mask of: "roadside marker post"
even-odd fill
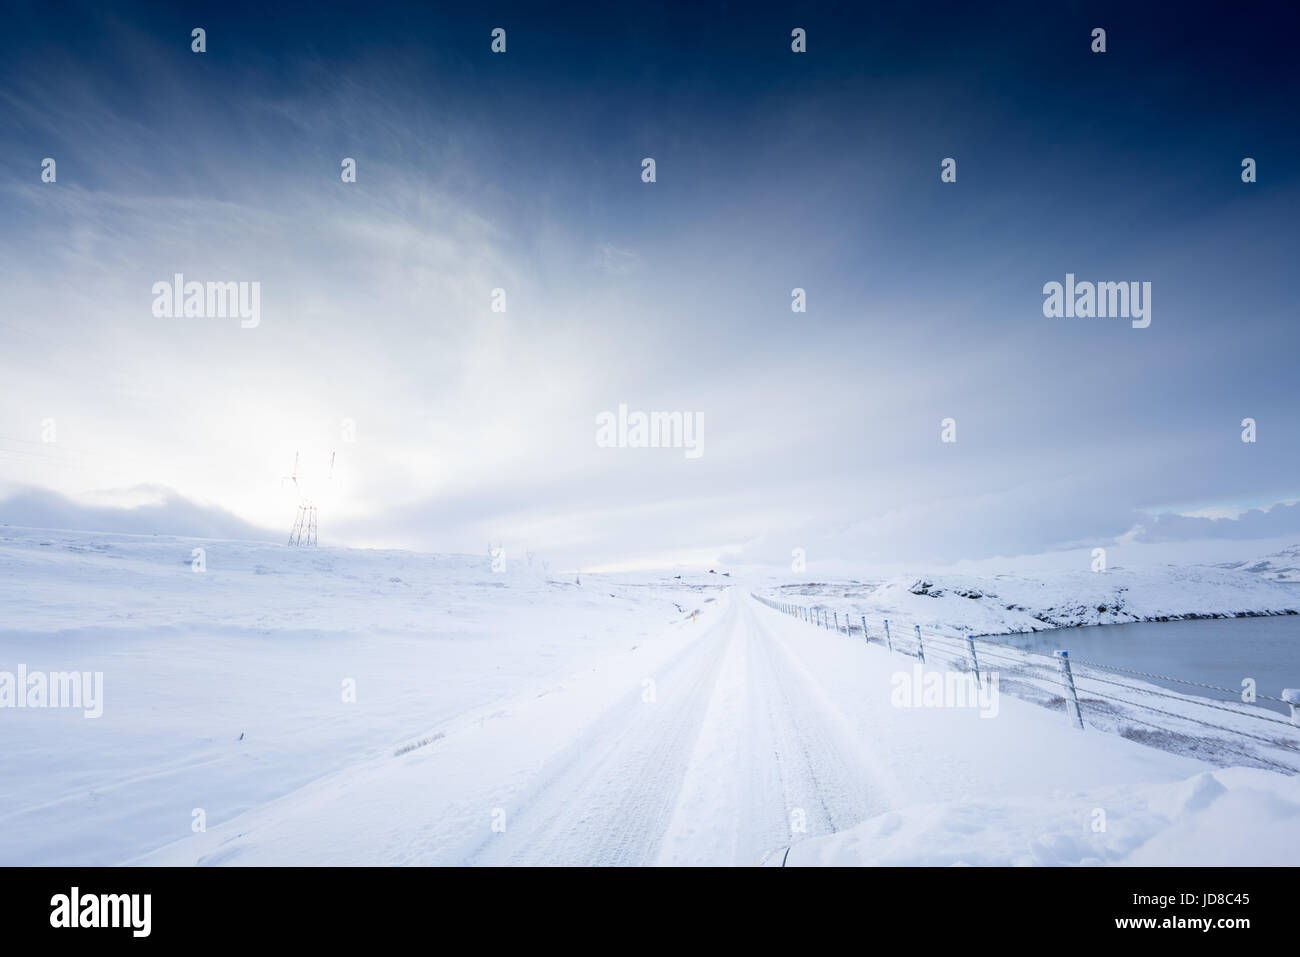
[[[1084,729],[1080,708],[1067,650],[1057,650],[1055,654],[1060,664],[1062,678],[1065,694],[1065,706],[1068,720],[1080,730]]]
[[[982,686],[977,658],[973,639],[973,635],[967,635],[967,644],[978,686]]]
[[[1281,699],[1289,705],[1291,714],[1291,722],[1293,725],[1300,726],[1300,689],[1289,688],[1282,691]]]

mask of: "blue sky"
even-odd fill
[[[1300,533],[1290,508],[1215,521],[1212,517],[1299,499],[1296,411],[1297,73],[1290,65],[1296,14],[1266,8],[1180,7],[1178,13],[1093,4],[906,11],[800,4],[419,10],[374,3],[268,12],[265,5],[18,5],[0,44],[0,243],[7,289],[0,339],[0,522],[142,505],[114,527],[190,531],[205,507],[218,527],[288,528],[297,502],[282,481],[298,451],[326,542],[482,552],[490,539],[582,567],[638,562],[787,561],[792,546],[839,559],[953,561],[1127,538],[1262,537]],[[150,286],[179,272],[191,279],[261,283],[261,324],[152,316]],[[1070,272],[1082,279],[1152,283],[1152,322],[1044,318],[1042,286]],[[595,417],[619,406],[700,414],[706,454],[689,460],[677,450],[597,448]],[[790,52],[791,28],[807,29],[808,53]],[[507,29],[507,53],[490,53],[490,30]],[[341,158],[357,159],[357,183],[340,182]],[[940,183],[942,158],[957,159],[957,183]],[[791,313],[791,288],[807,290],[808,312]],[[207,53],[189,51],[194,26],[207,29]],[[1095,26],[1107,29],[1107,53],[1088,50]],[[1258,442],[1241,443],[1241,419],[1258,421]],[[1259,182],[1240,182],[1245,156],[1258,161]],[[57,183],[41,183],[40,161],[57,159]],[[940,421],[957,420],[957,442],[940,442]],[[507,312],[490,311],[491,289],[507,290]],[[657,160],[656,183],[639,178],[645,156]],[[356,422],[356,442],[341,440],[341,420]]]

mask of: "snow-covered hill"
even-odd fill
[[[1068,571],[982,576],[941,572],[924,576],[909,575],[878,582],[796,582],[768,587],[766,594],[847,614],[856,626],[862,615],[877,624],[883,618],[955,636],[1005,634],[1075,626],[1193,618],[1293,614],[1300,612],[1300,592],[1246,571],[1219,567],[1168,565],[1137,569],[1113,567],[1104,572]]]
[[[1241,561],[1221,564],[1218,567],[1249,572],[1274,581],[1283,582],[1300,582],[1300,545],[1293,545],[1252,561]]]

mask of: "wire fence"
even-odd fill
[[[853,615],[815,605],[805,605],[753,594],[761,604],[813,626],[884,646],[891,652],[916,658],[922,663],[970,673],[978,683],[996,675],[999,689],[1064,714],[1078,728],[1090,727],[1171,751],[1192,754],[1217,765],[1246,764],[1300,775],[1300,691],[1289,689],[1280,697],[1072,657],[1064,648],[1051,656],[968,635],[963,639],[915,625],[904,627],[886,618],[870,623],[865,615]],[[1268,701],[1289,707],[1291,718],[1260,704]],[[1158,686],[1153,681],[1195,690],[1180,691]]]

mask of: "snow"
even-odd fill
[[[104,716],[86,721],[80,711],[0,709],[0,743],[10,772],[0,778],[0,862],[113,864],[190,833],[192,809],[203,808],[209,821],[225,820],[353,764],[435,735],[489,720],[519,697],[527,699],[564,687],[607,655],[637,660],[696,609],[708,609],[721,589],[703,576],[682,580],[554,582],[508,556],[505,574],[493,573],[487,558],[341,549],[297,550],[274,545],[0,528],[0,670],[103,671]],[[206,550],[206,572],[192,571],[192,549]],[[356,703],[342,702],[342,680],[356,681]]]
[[[1043,630],[1052,628],[1203,617],[1232,617],[1246,615],[1293,614],[1300,612],[1300,594],[1293,588],[1241,570],[1216,567],[1163,565],[1143,568],[1111,567],[1103,572],[1055,570],[1037,573],[981,575],[946,572],[922,576],[907,575],[876,582],[787,582],[762,589],[768,596],[846,615],[858,629],[863,614],[878,627],[883,618],[958,638]]]
[[[1229,866],[1244,863],[1267,866],[1293,866],[1300,839],[1300,779],[1255,769],[1237,768],[1202,773],[1181,781],[1132,787],[1110,787],[1055,794],[1048,800],[1023,797],[926,803],[875,816],[850,830],[792,845],[788,856],[775,856],[769,861],[790,866],[938,865],[999,866],[1045,866],[1092,865]]]
[[[1284,582],[1300,582],[1300,545],[1292,545],[1255,560],[1220,563],[1219,567],[1236,570],[1241,569],[1273,581]]]
[[[1095,572],[1045,567],[1032,573],[982,575],[947,572],[897,577],[880,582],[767,583],[758,592],[773,601],[794,603],[809,609],[861,637],[864,617],[869,637],[883,642],[886,620],[894,647],[914,655],[918,653],[918,627],[930,662],[965,670],[969,661],[966,638],[1095,625],[1217,617],[1296,615],[1300,597],[1292,585],[1276,583],[1248,572],[1207,565],[1178,566],[1157,564]],[[1243,765],[1288,770],[1300,768],[1297,734],[1284,718],[1213,693],[1206,697],[1174,693],[1151,682],[1107,667],[1117,662],[1075,661],[1074,678],[1090,726],[1148,740],[1149,744],[1197,756],[1217,766]],[[1058,710],[1064,707],[1058,663],[1044,655],[1020,650],[1004,642],[976,642],[984,667],[1000,671],[1003,692]],[[1276,696],[1282,689],[1269,687],[1265,692]],[[1200,690],[1183,684],[1183,692]]]
[[[704,573],[624,573],[555,580],[521,562],[494,573],[487,558],[19,529],[0,527],[0,669],[103,671],[105,712],[95,720],[70,709],[0,709],[0,739],[8,773],[0,781],[0,864],[445,864],[1070,863],[1272,863],[1297,846],[1297,778],[1252,768],[1221,769],[1115,735],[1071,729],[1062,714],[1013,697],[901,707],[897,689],[915,678],[914,659],[780,615],[751,598],[747,581]],[[1072,587],[1088,605],[1126,581],[1125,615],[1170,607],[1195,593],[1205,609],[1228,608],[1241,575],[1258,587],[1237,599],[1252,609],[1284,587],[1241,572],[1200,568],[1153,577],[1038,583],[1044,603],[1031,603],[1033,579],[941,579],[939,598],[909,590],[914,579],[860,589],[821,585],[818,601],[880,601],[882,609],[964,607],[994,623],[999,605],[1062,609]],[[204,548],[205,572],[193,571],[193,549]],[[1093,830],[1097,807],[1106,810],[1106,831]]]

